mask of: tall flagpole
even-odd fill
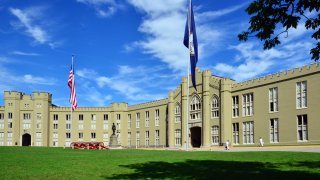
[[[189,85],[190,81],[189,73],[190,67],[190,62],[188,63],[187,78],[187,107],[186,124],[186,151],[188,151],[189,141],[189,124],[188,126],[189,120],[189,94],[190,88],[189,90],[190,83]],[[189,52],[191,47],[192,48],[191,44],[192,42],[190,41],[191,37],[190,39],[191,18],[191,0],[189,0],[188,17],[188,27],[189,43]]]

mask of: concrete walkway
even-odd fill
[[[230,147],[230,150],[225,150],[224,147],[218,147],[200,148],[193,148],[189,150],[191,151],[212,151],[231,152],[239,152],[258,151],[284,151],[303,152],[315,152],[320,153],[320,145],[315,145],[313,146],[274,146],[256,147]],[[181,150],[183,150],[182,148]]]

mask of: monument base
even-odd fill
[[[120,144],[118,144],[117,136],[113,134],[113,135],[110,136],[110,142],[109,140],[110,144],[109,142],[109,147],[112,147],[110,148],[115,147],[120,147]]]

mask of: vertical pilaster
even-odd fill
[[[231,143],[232,133],[232,123],[231,125],[232,107],[231,103],[232,99],[231,92],[232,81],[229,79],[223,79],[220,81],[221,85],[221,93],[220,97],[221,111],[220,122],[221,130],[220,128],[221,136],[221,143],[225,143],[228,139]]]
[[[168,110],[168,143],[169,147],[174,147],[175,143],[174,145],[174,138],[175,140],[174,133],[174,105],[173,92],[169,92]]]
[[[203,82],[202,80],[203,91],[202,96],[203,101],[202,110],[202,146],[205,147],[210,146],[210,129],[211,131],[210,124],[210,98],[209,85],[211,73],[211,71],[207,70],[202,73]]]
[[[187,110],[188,103],[187,100],[187,77],[184,77],[182,80],[182,84],[181,93],[182,97],[181,108],[181,122],[182,140],[182,144],[185,148],[186,146],[186,130]]]

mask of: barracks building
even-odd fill
[[[72,142],[103,142],[108,146],[112,132],[112,125],[115,124],[118,143],[123,147],[133,148],[140,147],[158,147],[181,148],[185,146],[187,136],[191,147],[201,147],[220,146],[228,140],[234,146],[258,146],[260,136],[266,145],[299,145],[320,144],[320,65],[317,63],[238,83],[231,79],[215,76],[208,70],[201,72],[198,68],[196,72],[197,92],[190,83],[189,88],[186,76],[174,91],[168,93],[168,98],[130,106],[126,103],[113,103],[108,107],[80,107],[73,111],[72,116],[70,107],[60,107],[52,104],[52,95],[47,92],[34,92],[30,95],[14,91],[4,91],[4,106],[0,106],[0,146],[35,146],[58,147],[69,147]],[[186,136],[186,116],[189,116],[188,126],[190,135]],[[190,93],[188,102],[187,100],[188,87]],[[187,115],[187,106],[189,106],[189,112]]]

